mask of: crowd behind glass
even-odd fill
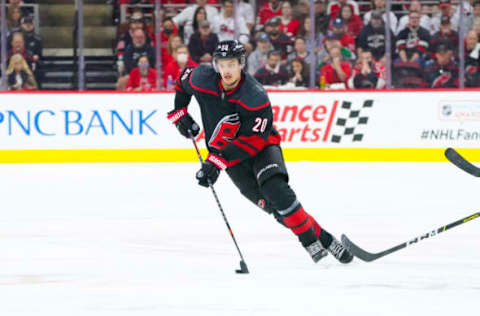
[[[290,89],[313,87],[323,89],[445,88],[468,87],[480,87],[479,55],[480,17],[480,0],[463,0],[463,8],[450,0],[405,1],[393,0],[390,10],[386,10],[386,1],[322,0],[258,0],[253,2],[234,0],[161,0],[162,6],[155,11],[155,0],[107,0],[105,5],[114,5],[117,16],[112,17],[118,26],[116,44],[113,48],[117,62],[118,77],[117,90],[142,91],[161,89],[173,90],[175,82],[184,68],[212,62],[212,54],[218,41],[238,39],[247,49],[247,64],[245,70],[265,86]],[[22,9],[28,1],[10,0],[6,9],[7,77],[8,88],[12,90],[40,89],[42,80],[42,41],[35,27],[35,16]],[[155,21],[162,21],[157,27]],[[158,68],[162,73],[157,76]]]

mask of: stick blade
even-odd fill
[[[381,255],[371,253],[364,250],[359,247],[349,239],[346,235],[342,234],[341,237],[342,244],[356,257],[366,262],[370,262],[375,260],[381,257]]]
[[[242,259],[240,262],[240,269],[236,270],[235,272],[239,274],[249,274],[249,272],[248,268],[246,264]]]
[[[458,153],[455,149],[451,148],[447,148],[445,152],[445,155],[448,160],[456,166],[466,172],[476,177],[480,177],[480,168],[478,168],[469,162]]]

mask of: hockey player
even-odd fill
[[[175,107],[167,116],[183,136],[189,137],[189,133],[198,135],[200,128],[188,113],[187,108],[193,94],[199,103],[207,146],[209,153],[200,170],[195,174],[200,185],[207,187],[216,181],[221,171],[225,170],[231,179],[245,197],[267,212],[274,215],[280,223],[292,230],[315,262],[330,253],[342,263],[348,263],[354,258],[343,245],[317,223],[314,218],[305,211],[288,184],[289,177],[284,162],[278,132],[272,127],[273,113],[267,94],[261,85],[250,75],[242,70],[245,64],[245,50],[242,44],[237,41],[223,41],[218,44],[213,56],[213,66],[203,65],[185,70],[176,83]]]

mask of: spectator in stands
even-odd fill
[[[374,10],[371,15],[370,21],[368,25],[364,26],[359,35],[356,42],[357,46],[357,55],[360,56],[363,51],[369,51],[373,57],[375,61],[379,61],[384,59],[385,54],[386,50],[386,39],[385,28],[381,13],[375,10]],[[392,53],[393,51],[395,40],[394,33],[390,30],[391,41],[392,45],[390,49]]]
[[[316,31],[322,34],[326,33],[330,23],[330,16],[331,15],[327,14],[326,5],[325,5],[327,0],[315,0],[314,2],[315,18]]]
[[[279,0],[269,0],[269,2],[264,4],[260,9],[258,12],[257,17],[257,29],[261,29],[267,21],[271,20],[274,17],[283,15],[282,14],[281,6],[282,2]]]
[[[126,48],[124,57],[125,67],[128,74],[137,66],[138,59],[142,56],[147,56],[149,61],[150,65],[154,66],[156,61],[156,55],[154,50],[152,46],[147,41],[146,32],[140,29],[136,29],[132,35],[132,44]]]
[[[467,33],[467,34],[465,38],[465,53],[466,59],[465,57],[466,62],[474,60],[480,61],[480,49],[479,36],[475,33],[476,32],[472,30]]]
[[[242,17],[245,21],[248,29],[250,32],[255,24],[255,16],[253,6],[246,0],[239,0],[238,2],[238,6],[237,8],[238,12],[237,14]]]
[[[128,17],[127,21],[119,25],[117,31],[117,37],[120,39],[122,35],[132,29],[133,30],[137,28],[142,28],[145,26],[144,23],[144,14],[142,8],[138,7],[134,7],[131,11],[129,16]],[[131,25],[135,23],[139,23],[141,24]]]
[[[351,68],[350,63],[342,60],[341,47],[335,46],[329,49],[329,58],[328,62],[321,67],[320,72],[320,78],[324,77],[326,87],[327,87],[333,84],[343,84],[344,87],[346,87],[347,82],[351,74]]]
[[[472,14],[467,17],[466,22],[464,22],[466,26],[466,30],[468,31],[474,28],[474,25],[477,24],[477,30],[477,34],[480,35],[480,25],[478,25],[479,22],[480,24],[480,0],[475,0],[472,5]]]
[[[290,63],[293,59],[304,60],[310,55],[310,53],[307,49],[306,44],[306,40],[302,37],[296,37],[294,41],[294,48],[293,52],[288,55],[288,60]]]
[[[25,42],[25,48],[32,52],[34,61],[38,61],[42,58],[43,54],[42,55],[43,47],[42,38],[35,32],[35,28],[33,18],[32,16],[26,16],[21,19],[21,27]]]
[[[307,17],[309,16],[309,0],[299,0],[297,4],[293,9],[293,17],[300,21],[302,21]]]
[[[163,67],[164,67],[174,59],[173,56],[176,49],[179,45],[183,44],[182,39],[179,35],[171,35],[168,40],[166,50],[166,54],[162,55],[162,63]]]
[[[288,72],[285,66],[281,64],[281,52],[275,50],[271,50],[268,54],[267,64],[262,68],[258,69],[254,76],[262,85],[275,86],[283,85],[287,83],[289,78],[288,76]]]
[[[290,61],[289,68],[291,69],[290,74],[289,82],[294,84],[295,87],[308,87],[309,85],[309,68],[308,66],[303,59],[293,59]]]
[[[199,23],[199,30],[193,34],[188,45],[188,48],[192,59],[197,63],[210,63],[212,60],[212,56],[218,42],[218,36],[211,31],[210,24],[207,19]]]
[[[384,0],[373,0],[373,9],[381,13],[384,23],[387,23],[386,5],[386,1]],[[389,16],[390,20],[390,26],[392,31],[395,32],[397,28],[397,18],[393,12],[391,11]],[[374,10],[367,12],[363,17],[363,24],[366,25],[368,24],[371,18],[371,13]]]
[[[347,5],[343,5],[340,9],[338,18],[339,17],[344,21],[346,33],[350,34],[353,38],[356,38],[359,34],[363,26],[362,21],[358,15],[354,14],[352,9],[351,7]]]
[[[18,54],[14,54],[10,59],[7,71],[8,89],[11,90],[32,90],[37,89],[37,84],[33,74],[30,69],[28,65],[22,55]]]
[[[125,67],[124,56],[126,48],[132,45],[133,41],[133,33],[137,30],[142,30],[146,37],[146,42],[150,43],[153,47],[152,40],[149,34],[145,32],[145,26],[143,14],[141,10],[137,10],[132,13],[129,19],[128,30],[122,33],[119,37],[117,45],[117,61],[118,71],[120,75],[123,75],[125,71]]]
[[[346,32],[346,27],[344,23],[343,19],[338,17],[333,20],[331,25],[331,29],[344,48],[348,50],[353,54],[355,53],[355,41],[354,37]]]
[[[422,66],[423,66],[425,57],[429,47],[430,37],[428,30],[420,26],[420,14],[415,11],[409,12],[409,22],[408,27],[399,33],[396,42],[396,50],[399,56],[399,58],[394,62],[415,62]]]
[[[355,67],[353,68],[351,77],[348,81],[348,87],[352,89],[380,89],[385,87],[385,80],[384,76],[385,72],[383,65],[377,63],[373,60],[373,56],[371,52],[367,49],[360,52],[358,61]]]
[[[35,58],[32,52],[25,47],[25,43],[23,34],[19,32],[16,32],[12,34],[10,43],[11,47],[8,58],[16,54],[20,54],[24,58],[27,63],[29,67],[35,75],[36,78],[39,75],[38,70],[39,70],[37,66],[38,58]]]
[[[184,30],[185,29],[193,28],[193,24],[194,14],[198,6],[199,7],[204,7],[206,12],[206,17],[209,22],[213,24],[214,20],[218,13],[217,9],[213,6],[207,4],[207,0],[196,0],[196,3],[191,5],[187,7],[183,10],[177,15],[173,19],[174,23],[178,26],[184,26]],[[188,38],[184,38],[184,42],[188,42]],[[192,34],[193,32],[189,33]]]
[[[237,27],[238,39],[244,46],[248,53],[253,49],[249,41],[249,31],[246,23],[242,16],[238,16],[235,24],[234,17],[233,4],[232,0],[225,0],[222,10],[219,15],[214,18],[214,22],[212,24],[212,31],[218,35],[218,40],[221,41],[227,40],[231,40],[235,39],[235,27]]]
[[[147,56],[141,56],[138,60],[137,66],[130,72],[128,81],[126,87],[126,91],[151,91],[157,89],[157,73],[155,69],[150,66],[149,61]]]
[[[436,44],[435,60],[424,69],[425,79],[427,87],[432,88],[456,88],[459,86],[458,77],[458,66],[453,58],[453,54],[452,49],[450,46],[450,42],[446,41]]]
[[[472,24],[473,24],[474,21],[480,19],[480,1],[476,0],[473,4]]]
[[[288,36],[292,39],[296,37],[298,33],[299,29],[299,22],[297,19],[293,18],[293,11],[290,3],[286,1],[282,3],[282,13],[280,23],[280,31]]]
[[[304,38],[306,41],[307,52],[314,52],[317,60],[322,60],[329,55],[328,54],[325,48],[324,43],[325,38],[322,33],[315,34],[313,43],[310,39],[310,18],[306,17],[300,27],[299,36]]]
[[[190,39],[193,34],[199,30],[199,23],[203,21],[208,21],[207,18],[207,14],[205,8],[206,7],[198,6],[195,11],[194,14],[193,23],[191,24],[185,25],[184,30],[184,41],[186,45],[188,45]]]
[[[289,37],[285,34],[281,32],[280,21],[280,17],[273,17],[265,23],[265,31],[269,36],[270,42],[275,50],[281,52],[282,61],[286,62],[287,56],[292,50],[292,43]]]
[[[20,26],[21,22],[22,14],[21,10],[19,6],[10,4],[8,7],[7,18],[7,26],[9,31],[11,32],[15,32],[20,30]]]
[[[470,87],[476,87],[480,86],[480,44],[478,40],[479,38],[475,31],[471,30],[467,34],[465,38],[465,86]]]
[[[257,70],[265,66],[267,62],[268,58],[268,52],[272,50],[272,47],[267,34],[263,32],[258,32],[256,38],[256,48],[248,57],[247,66],[248,64],[247,70],[249,74],[254,75]]]
[[[449,17],[452,24],[452,28],[455,30],[458,30],[458,21],[453,18],[454,14],[454,9],[452,8],[450,0],[439,0],[439,6],[440,12],[437,13],[432,16],[432,23],[434,26],[435,32],[439,30],[440,29],[441,17],[443,16],[447,16]]]
[[[360,15],[360,13],[358,5],[355,1],[351,0],[334,0],[328,3],[327,14],[329,15],[331,19],[334,19],[339,15],[341,6],[346,5],[350,6],[356,15]]]
[[[416,12],[420,14],[420,26],[428,30],[431,35],[435,34],[439,29],[439,22],[438,26],[434,19],[430,18],[427,14],[423,14],[423,6],[419,0],[412,0],[409,7],[409,12]],[[408,14],[401,17],[398,23],[396,30],[396,34],[398,34],[408,26],[409,20],[409,14]]]
[[[161,37],[162,59],[162,66],[165,66],[170,60],[171,56],[169,51],[168,48],[169,39],[174,36],[177,36],[178,32],[178,30],[176,26],[171,18],[168,17],[164,19],[162,23],[163,29],[161,32]],[[181,40],[180,38],[180,42],[181,44]]]
[[[450,19],[448,16],[441,16],[441,23],[439,32],[435,33],[432,37],[430,42],[429,49],[431,53],[431,57],[434,58],[437,51],[437,45],[446,41],[449,42],[449,47],[453,49],[454,55],[457,55],[458,42],[459,40],[458,33],[453,30],[451,26]]]
[[[154,66],[156,62],[156,56],[155,51],[151,45],[147,42],[145,33],[142,29],[138,29],[133,32],[132,37],[132,44],[127,47],[124,54],[123,58],[127,75],[120,77],[117,83],[117,90],[124,90],[130,73],[137,65],[139,58],[143,56],[147,57],[150,65]]]
[[[329,30],[326,35],[324,39],[324,42],[325,52],[322,52],[322,56],[321,57],[322,63],[326,63],[330,61],[329,51],[334,47],[340,47],[342,55],[342,59],[345,59],[351,61],[352,57],[348,50],[343,50],[343,47],[338,38],[333,32]],[[343,54],[346,53],[346,55]]]
[[[466,6],[465,4],[464,10],[468,10],[470,5],[470,12],[466,12],[463,22],[464,28],[463,27],[464,32],[462,33],[467,34],[465,33],[472,29],[475,20],[480,19],[480,1],[478,0],[470,1],[470,3],[469,4],[467,0],[465,0]],[[459,19],[460,17],[459,13],[455,12],[451,17],[452,27],[454,29],[458,32],[459,31],[457,25],[459,23]],[[458,12],[458,10],[460,6],[458,6],[457,10]]]
[[[471,30],[475,31],[475,32],[479,37],[480,35],[480,18],[476,18],[473,23],[471,29]]]
[[[174,83],[178,80],[181,73],[185,68],[190,67],[196,67],[198,64],[191,59],[189,55],[188,49],[185,45],[181,44],[176,49],[174,54],[174,58],[165,68],[163,79],[164,81],[164,87],[168,90],[174,90]]]
[[[473,4],[475,0],[466,0],[462,2],[463,4],[463,9],[464,15],[463,24],[461,30],[459,29],[460,17],[460,5],[457,5],[455,10],[450,17],[451,17],[452,27],[452,28],[460,33],[465,34],[469,31],[469,27],[471,26],[471,18],[473,15],[474,11]],[[445,1],[447,0],[440,0],[440,2]],[[451,12],[453,11],[452,9]]]

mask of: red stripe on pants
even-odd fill
[[[312,223],[314,223],[315,222],[303,209],[304,208],[300,208],[292,214],[284,218],[284,223],[291,229],[294,234],[299,235],[303,233],[312,227]]]
[[[292,232],[297,235],[299,235],[303,233],[312,227],[311,221],[308,217],[305,222],[301,226],[293,228],[291,228]]]
[[[321,229],[320,225],[318,224],[312,216],[307,213],[307,215],[309,219],[313,224],[314,229],[317,237],[318,238],[320,237]]]
[[[306,220],[308,216],[306,212],[301,207],[296,211],[291,214],[291,215],[284,217],[284,223],[290,228],[300,225]]]

